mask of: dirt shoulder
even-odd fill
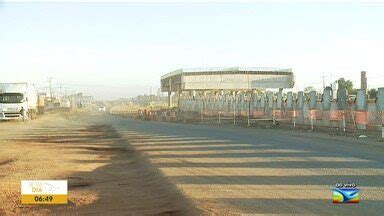
[[[107,215],[114,214],[151,215],[155,214],[166,215],[192,215],[197,213],[192,204],[180,194],[179,190],[164,177],[161,172],[154,168],[138,153],[130,145],[111,125],[99,124],[95,125],[85,121],[78,121],[76,115],[60,115],[56,114],[42,117],[28,123],[21,123],[9,122],[0,124],[0,203],[0,215],[18,215],[23,214],[46,215],[54,213],[67,215],[86,214]],[[24,179],[67,179],[69,183],[69,204],[52,206],[46,205],[21,205],[20,200],[20,182]]]

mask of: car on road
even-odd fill
[[[100,106],[98,109],[98,111],[103,112],[107,111],[106,110],[106,107],[104,106]]]

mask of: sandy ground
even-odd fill
[[[280,130],[231,127],[219,127],[134,120],[103,114],[77,115],[45,116],[30,123],[0,123],[0,199],[5,203],[0,206],[0,214],[50,214],[81,215],[85,214],[98,215],[174,215],[200,214],[235,215],[243,214],[262,215],[381,215],[384,210],[384,148],[381,143],[362,142],[344,137],[340,138],[324,135]],[[20,204],[20,179],[68,179],[70,204],[63,206],[25,206]],[[359,204],[341,205],[332,204],[332,187],[339,182],[355,182],[361,190]]]
[[[100,124],[89,124],[86,117],[78,120],[79,115],[51,115],[42,117],[29,123],[8,122],[0,124],[0,215],[49,215],[53,214],[68,215],[82,215],[86,214],[97,215],[189,215],[198,214],[189,201],[182,196],[175,186],[165,179],[157,169],[152,168],[146,160],[131,147],[110,125]],[[69,204],[52,206],[48,205],[20,205],[20,182],[24,179],[69,179]]]

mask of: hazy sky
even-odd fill
[[[361,69],[368,72],[368,87],[384,87],[384,4],[329,4],[324,3],[308,4],[278,3],[229,3],[223,4],[205,3],[13,3],[0,3],[0,82],[30,81],[42,88],[47,86],[47,77],[53,76],[55,87],[59,83],[70,92],[75,90],[89,93],[99,98],[132,96],[149,92],[151,85],[154,93],[159,86],[160,76],[170,71],[184,67],[239,66],[291,67],[296,75],[296,89],[301,89],[309,85],[321,87],[324,73],[326,82],[341,77],[354,80],[356,87],[360,87],[359,79]]]

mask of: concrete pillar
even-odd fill
[[[382,127],[381,129],[382,133],[381,135],[381,139],[384,140],[384,88],[378,88],[378,93],[377,95],[376,102],[378,113],[381,113],[381,121]]]
[[[348,93],[346,89],[338,89],[337,94],[337,102],[339,110],[345,110],[346,108],[347,101],[348,97]]]
[[[376,99],[377,110],[380,111],[384,111],[384,88],[378,88],[378,91]]]
[[[177,87],[177,103],[178,107],[180,107],[181,95],[181,84],[178,84]]]
[[[336,101],[332,101],[330,107],[329,114],[328,119],[329,117],[329,122],[330,126],[335,128],[336,127],[340,127],[340,123],[341,117],[337,102]]]
[[[268,103],[268,111],[271,115],[272,110],[273,112],[274,98],[274,94],[273,92],[269,92],[267,93]]]
[[[337,99],[338,111],[340,112],[341,118],[341,125],[339,125],[343,130],[345,133],[346,129],[346,108],[348,96],[348,91],[345,89],[338,89],[337,94]]]
[[[313,130],[316,123],[316,117],[317,99],[317,92],[315,91],[310,91],[309,94],[309,101],[308,105],[309,117],[311,128]]]
[[[235,113],[241,116],[242,109],[243,93],[244,92],[238,92],[237,98],[237,102],[236,105],[237,103],[236,110],[238,111]]]
[[[287,95],[286,107],[287,111],[292,111],[293,107],[293,96],[292,92],[288,92]]]
[[[242,91],[239,95],[238,108],[239,114],[240,116],[244,115],[244,111],[245,111],[244,107],[245,101],[245,93],[243,92]]]
[[[332,97],[332,88],[330,87],[326,87],[323,92],[322,101],[322,126],[329,126],[330,124],[330,113]]]
[[[323,111],[328,111],[330,110],[332,95],[332,89],[330,87],[326,87],[323,92],[322,103],[322,107]]]
[[[171,104],[172,102],[171,99],[172,101],[171,96],[172,92],[170,91],[168,91],[168,108],[171,108]]]
[[[304,102],[304,93],[303,91],[299,91],[297,97],[297,106],[296,106],[298,110],[301,110],[303,108]]]
[[[260,97],[260,101],[259,105],[260,109],[257,111],[263,112],[265,115],[265,94],[263,93],[261,93]]]
[[[253,115],[257,113],[254,113],[257,111],[258,103],[259,103],[258,100],[258,95],[255,91],[252,95],[252,103],[251,116],[255,116]]]
[[[279,92],[277,94],[277,99],[276,108],[279,110],[283,109],[282,108],[282,90],[280,91],[279,89]]]
[[[168,89],[168,108],[171,108],[172,98],[171,100],[172,90],[172,80],[173,79],[169,78],[168,83],[169,88]]]
[[[317,92],[315,91],[310,91],[309,94],[309,109],[312,110],[316,110],[317,104]]]
[[[356,123],[357,128],[361,130],[365,130],[368,123],[367,120],[367,99],[366,90],[362,89],[358,89],[357,91],[356,100],[356,106],[355,117]]]
[[[304,93],[303,91],[299,91],[297,96],[296,109],[296,114],[298,121],[300,124],[304,124],[304,109],[303,111],[304,107]]]

